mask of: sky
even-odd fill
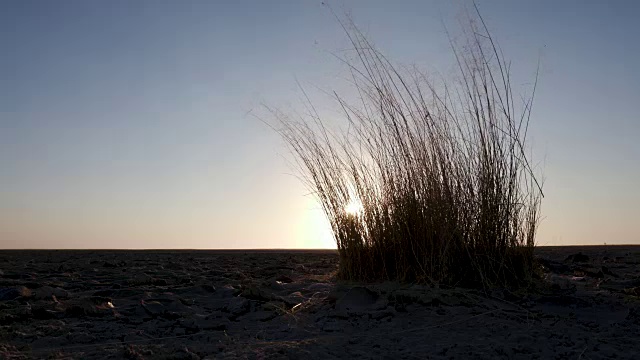
[[[297,81],[307,88],[347,90],[343,82],[344,66],[331,55],[347,49],[345,34],[322,1],[271,1],[65,0],[55,1],[5,0],[0,9],[0,248],[191,248],[335,248],[323,213],[288,164],[292,158],[283,141],[255,116],[265,104],[292,110],[302,103]],[[539,81],[531,122],[531,143],[534,162],[544,176],[543,218],[538,232],[537,245],[614,244],[640,243],[640,161],[640,120],[637,109],[640,91],[639,1],[537,1],[479,0],[478,5],[494,37],[513,64],[514,90],[525,95],[540,59]],[[455,34],[465,1],[419,1],[345,0],[329,2],[337,13],[350,12],[375,45],[397,64],[415,64],[427,70],[447,74],[454,65],[443,24]],[[320,95],[312,94],[320,106],[330,106]]]

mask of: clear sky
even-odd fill
[[[51,1],[5,0],[0,5],[0,248],[319,248],[334,247],[321,212],[303,186],[292,175],[285,159],[291,158],[279,137],[252,115],[263,104],[295,108],[300,98],[295,78],[305,85],[341,89],[344,68],[327,53],[346,48],[346,38],[322,1],[189,1],[69,0]],[[640,1],[493,1],[477,2],[492,32],[513,64],[515,91],[526,90],[539,57],[542,65],[531,128],[534,157],[545,175],[544,217],[538,236],[538,245],[640,243],[640,110],[640,40]],[[460,2],[438,1],[355,1],[331,2],[336,10],[351,9],[356,21],[382,51],[398,63],[417,64],[428,71],[450,72],[452,61],[442,21],[455,33]]]

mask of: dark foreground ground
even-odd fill
[[[409,359],[447,358],[504,359],[640,359],[640,247],[600,246],[539,248],[537,253],[546,267],[545,279],[529,294],[495,290],[489,294],[461,289],[439,289],[416,285],[406,286],[390,283],[366,285],[336,283],[333,277],[337,264],[336,252],[325,251],[0,251],[0,359],[322,359],[340,358]]]

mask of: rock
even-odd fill
[[[372,291],[364,287],[353,287],[335,303],[335,308],[337,311],[354,312],[358,312],[370,310],[373,308],[377,301],[379,296]]]
[[[438,291],[410,288],[405,289],[400,289],[395,291],[389,295],[399,307],[397,308],[402,308],[406,305],[413,304],[419,304],[425,306],[438,306],[444,303],[444,302],[441,298],[442,293]]]
[[[596,270],[598,271],[592,270],[585,270],[585,275],[586,275],[593,278],[597,278],[601,279],[605,277],[603,270]]]
[[[631,288],[627,288],[623,289],[623,292],[626,294],[636,296],[640,296],[640,287],[635,287]]]
[[[581,262],[589,262],[590,258],[586,255],[585,255],[580,252],[579,253],[570,255],[565,259],[565,261],[574,262],[572,263]]]
[[[312,293],[327,293],[331,291],[333,289],[334,285],[325,283],[314,283],[307,286],[305,290]]]
[[[152,284],[154,280],[152,277],[144,273],[140,273],[136,275],[136,276],[129,280],[129,283],[133,285],[145,285]]]
[[[241,293],[242,292],[235,288],[231,285],[226,285],[222,287],[217,289],[216,289],[215,293],[216,297],[221,298],[229,298],[234,297]]]
[[[206,298],[202,300],[201,301],[201,306],[206,309],[213,311],[223,310],[228,306],[229,302],[232,298],[219,299],[213,298]]]
[[[19,286],[14,288],[0,288],[0,301],[14,300],[20,298],[29,298],[32,294],[31,290],[23,286]]]
[[[564,276],[562,276],[551,274],[547,278],[550,284],[551,288],[555,290],[572,291],[576,289],[576,285],[568,278]]]
[[[114,315],[113,309],[114,307],[109,298],[95,297],[91,297],[74,300],[66,304],[66,315],[74,317],[81,317],[85,316],[98,317],[110,315]]]
[[[158,286],[167,286],[168,284],[168,282],[164,279],[153,279],[152,282],[153,285]]]
[[[224,307],[224,311],[231,313],[233,315],[238,316],[249,312],[250,308],[250,301],[243,297],[236,297],[231,299],[226,303],[228,304]]]
[[[167,313],[173,318],[180,318],[194,313],[194,311],[191,307],[186,305],[180,301],[176,300],[171,302],[165,306]]]
[[[0,269],[0,276],[4,276],[4,272]]]
[[[613,273],[608,267],[602,265],[601,270],[604,275],[607,275],[618,278],[617,274]]]
[[[393,307],[387,307],[386,309],[374,311],[369,313],[370,318],[375,320],[379,320],[388,317],[392,317],[396,315],[397,313]]]
[[[626,319],[627,320],[635,324],[640,324],[640,308],[636,308],[638,307],[634,308],[630,308],[628,313]]]
[[[546,259],[542,258],[538,258],[539,263],[550,271],[558,274],[567,273],[571,271],[570,267],[562,263],[556,262]]]
[[[298,304],[306,300],[306,299],[302,294],[301,292],[297,291],[290,294],[285,297],[287,299],[288,303],[293,303]]]
[[[67,264],[63,263],[64,264],[59,265],[57,269],[57,271],[61,273],[70,272],[74,271],[73,267]]]
[[[299,297],[283,296],[274,296],[273,301],[279,302],[284,304],[286,308],[286,309],[290,309],[295,306],[299,304],[305,299],[301,300]]]
[[[155,317],[163,315],[166,311],[166,308],[160,302],[156,301],[152,301],[146,302],[146,301],[141,304],[141,305],[146,312],[150,315]]]
[[[48,286],[43,286],[34,290],[34,298],[39,300],[46,299],[50,299],[55,296],[58,299],[65,299],[69,298],[69,293],[65,290],[60,288],[56,288]]]
[[[247,299],[255,300],[260,301],[269,301],[274,299],[274,295],[260,288],[253,286],[251,286],[244,290],[244,291],[239,295]]]
[[[208,284],[202,284],[204,285],[200,285],[200,286],[205,292],[212,293],[216,292],[216,288],[212,285]]]
[[[286,289],[284,285],[286,285],[286,284],[273,280],[269,285],[270,289],[275,291],[278,292],[284,291]]]
[[[299,264],[295,266],[294,270],[299,271],[305,272],[307,271],[306,267],[302,264]]]
[[[184,348],[174,352],[171,357],[172,360],[201,360],[200,356],[195,353],[191,352],[188,348]]]
[[[251,312],[243,316],[242,316],[241,320],[243,321],[256,322],[258,321],[263,322],[268,321],[276,317],[277,315],[278,314],[274,311],[268,311],[263,310],[259,311]]]
[[[291,278],[285,275],[282,275],[278,277],[274,280],[281,282],[282,283],[291,283],[294,281]]]
[[[55,319],[63,317],[64,313],[62,312],[44,308],[33,308],[32,311],[32,317],[35,319],[42,320],[46,320]]]
[[[264,310],[269,311],[275,311],[281,313],[287,312],[286,311],[288,307],[284,302],[280,301],[270,301],[265,303],[260,307]]]

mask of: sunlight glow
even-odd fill
[[[360,214],[363,210],[363,206],[360,202],[355,200],[351,200],[344,208],[345,212],[349,215],[356,216]]]

